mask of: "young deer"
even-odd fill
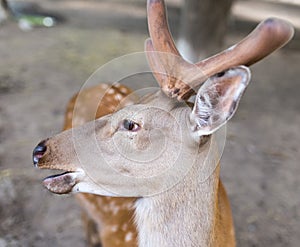
[[[235,246],[234,231],[229,203],[226,193],[219,177],[219,154],[215,132],[233,116],[250,79],[250,72],[247,67],[263,58],[289,41],[294,33],[292,27],[285,22],[277,19],[269,19],[263,22],[248,36],[241,42],[221,53],[192,65],[182,59],[175,46],[168,28],[164,4],[162,0],[148,0],[148,20],[150,36],[145,45],[149,64],[161,89],[143,97],[135,104],[130,104],[133,100],[121,101],[118,111],[77,127],[86,121],[93,120],[95,114],[84,113],[73,116],[73,127],[70,123],[75,100],[70,105],[69,111],[70,117],[64,129],[76,127],[39,143],[33,152],[34,166],[44,169],[58,169],[66,172],[46,178],[43,183],[51,192],[61,194],[81,192],[92,194],[78,194],[83,206],[87,209],[90,218],[98,223],[100,236],[103,247],[118,246],[158,246],[162,247],[177,246]],[[97,105],[102,97],[97,117],[113,112],[119,102],[112,103],[109,92],[120,91],[120,85],[113,86],[112,90],[100,85],[99,88],[90,89],[94,96],[84,92],[82,98],[76,99],[77,105]],[[108,205],[117,205],[124,211],[116,218],[114,212],[103,210]],[[128,231],[121,233],[117,229],[127,220]],[[199,86],[193,105],[186,102]]]

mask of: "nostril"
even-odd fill
[[[33,162],[35,166],[37,165],[40,159],[41,158],[42,158],[45,153],[47,149],[46,145],[45,144],[46,141],[45,140],[41,142],[34,148],[33,153]]]

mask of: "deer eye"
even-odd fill
[[[126,130],[132,131],[135,132],[133,131],[138,131],[140,129],[140,125],[137,123],[131,120],[125,119],[122,123],[122,128]]]

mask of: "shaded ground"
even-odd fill
[[[81,226],[80,211],[72,196],[56,196],[43,189],[40,180],[50,173],[32,169],[31,154],[33,148],[39,140],[60,131],[63,121],[64,107],[71,96],[78,91],[91,72],[111,59],[131,52],[143,50],[143,42],[147,36],[144,3],[128,4],[104,1],[94,2],[78,1],[44,1],[45,7],[59,12],[68,20],[63,24],[51,29],[36,29],[30,32],[21,32],[15,23],[6,23],[0,27],[0,225],[0,246],[85,246],[84,237]],[[300,134],[300,101],[299,97],[300,87],[299,77],[300,51],[296,49],[283,49],[252,68],[253,78],[237,114],[228,126],[228,139],[222,163],[222,176],[231,199],[239,246],[299,246],[300,238],[300,178],[299,152]],[[241,33],[229,32],[228,45],[241,39]],[[171,9],[172,26],[176,26],[178,10]],[[293,44],[300,44],[297,39]]]

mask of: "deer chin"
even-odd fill
[[[80,170],[78,171],[67,171],[61,174],[53,175],[45,178],[42,183],[47,189],[53,193],[60,194],[67,194],[73,192],[73,190],[74,186],[80,182],[81,178],[83,178],[84,174],[84,172]]]

